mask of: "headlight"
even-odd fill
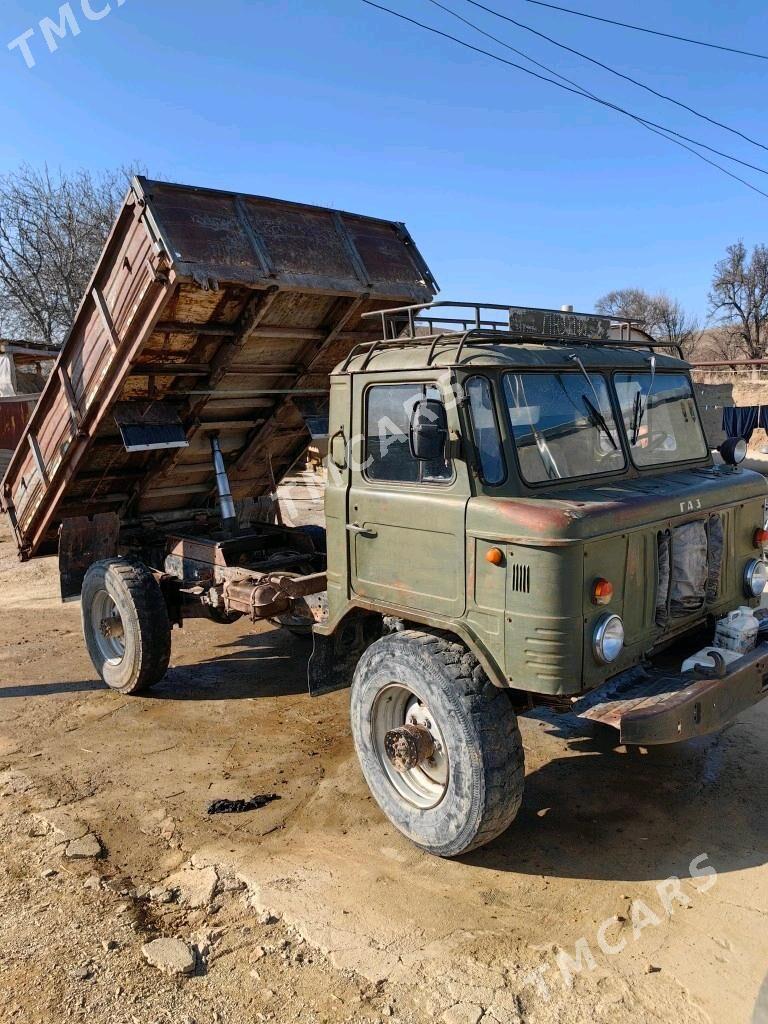
[[[737,437],[728,437],[717,449],[726,464],[735,466],[744,460],[746,457],[748,449],[747,441],[743,438]]]
[[[744,590],[747,597],[752,597],[757,598],[762,594],[768,583],[768,566],[761,560],[752,559],[748,562],[745,568],[744,575]]]
[[[593,651],[596,658],[600,663],[607,664],[613,662],[619,655],[622,649],[624,641],[624,628],[620,616],[613,614],[606,614],[599,619],[593,635]]]

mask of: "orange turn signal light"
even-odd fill
[[[753,538],[753,546],[756,548],[763,548],[768,547],[768,530],[762,528],[758,528],[754,531]]]
[[[609,603],[613,596],[613,586],[611,582],[603,578],[597,578],[593,584],[591,601],[596,605],[605,605]]]
[[[504,555],[501,549],[495,547],[488,550],[485,557],[488,562],[494,565],[501,565],[504,560]]]

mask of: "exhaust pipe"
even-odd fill
[[[223,531],[233,537],[238,531],[237,516],[222,452],[220,446],[218,435],[210,435],[210,441],[216,478],[216,483]]]

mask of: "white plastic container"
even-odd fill
[[[756,644],[759,623],[749,607],[742,606],[728,614],[717,623],[714,640],[715,647],[736,652],[742,655],[752,650]]]
[[[714,660],[711,655],[713,651],[718,653],[722,657],[726,664],[736,660],[742,656],[741,653],[727,649],[713,646],[709,646],[702,649],[688,658],[683,662],[681,671],[686,672],[698,665],[708,668],[714,668],[715,664]]]

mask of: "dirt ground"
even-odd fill
[[[347,718],[347,691],[312,700],[305,694],[306,643],[270,626],[254,630],[193,620],[174,634],[172,664],[166,680],[148,696],[124,698],[98,682],[81,641],[78,606],[58,603],[55,560],[19,564],[4,519],[0,541],[0,1021],[160,1024],[263,1021],[491,1024],[657,1021],[726,1024],[749,1023],[768,967],[768,701],[713,738],[665,750],[628,752],[568,717],[535,710],[521,720],[527,759],[527,793],[519,818],[502,838],[466,858],[445,862],[421,853],[391,828],[369,796],[356,763]],[[148,964],[141,947],[158,936],[180,937],[194,950],[194,974],[173,977]],[[207,815],[211,799],[274,792],[281,798],[245,815]],[[98,836],[103,855],[71,858],[85,834]]]

